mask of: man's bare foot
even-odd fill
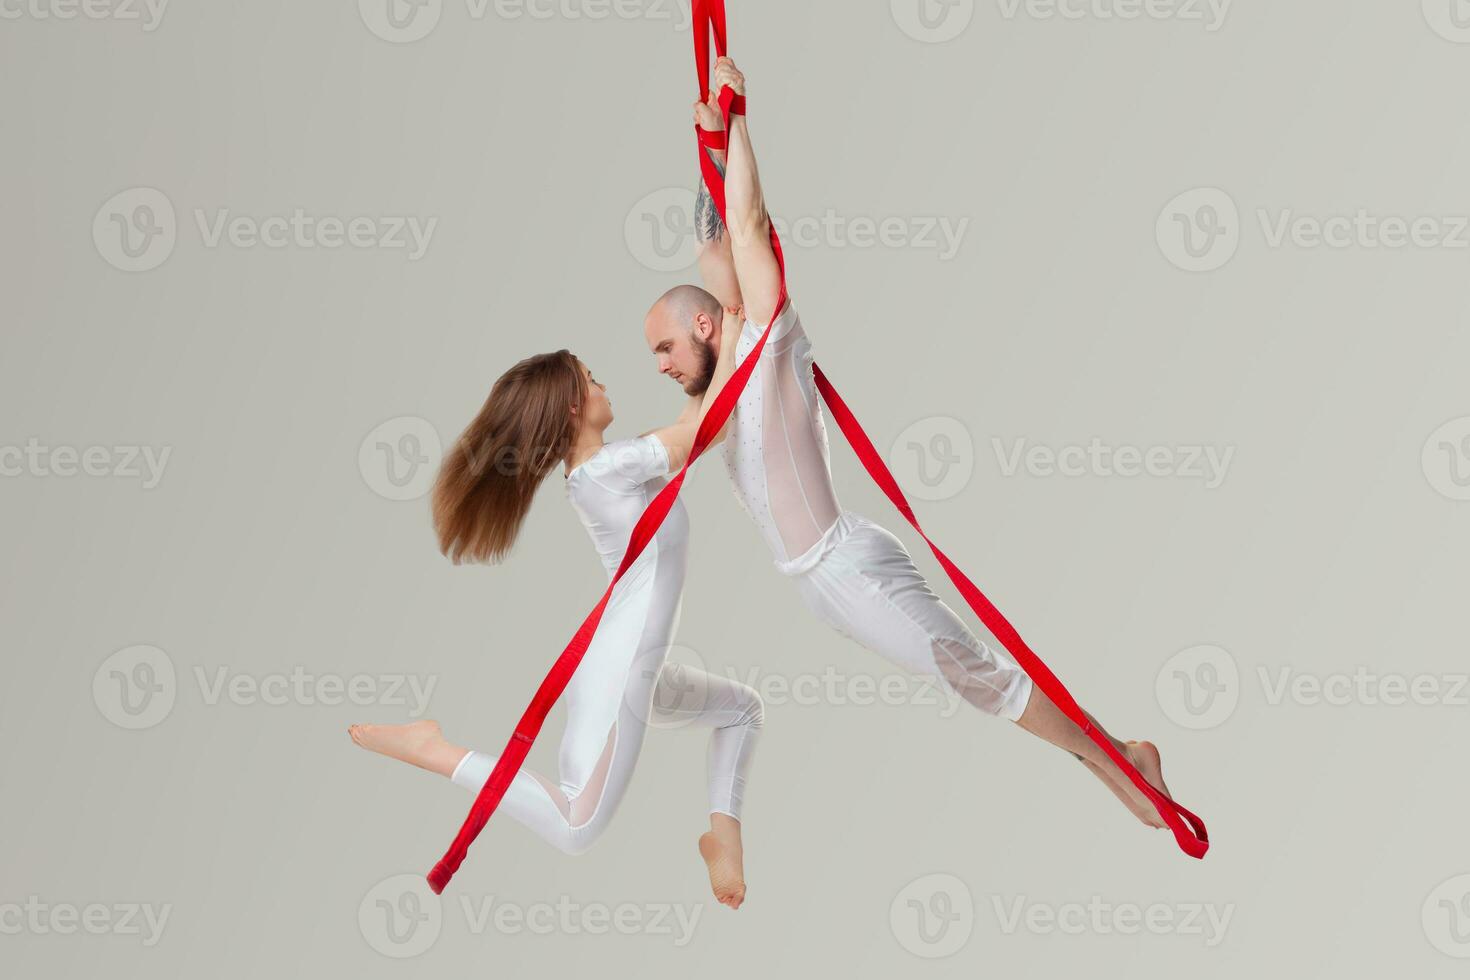
[[[403,725],[354,725],[349,727],[349,734],[355,744],[374,752],[447,776],[463,755],[463,750],[454,749],[444,738],[439,724],[432,720],[423,720]]]
[[[1162,777],[1160,753],[1152,742],[1131,740],[1123,743],[1124,754],[1149,784],[1167,798],[1173,799]],[[1114,778],[1127,792],[1135,803],[1134,812],[1144,811],[1139,818],[1152,827],[1164,829],[1167,825],[1150,800],[1129,780],[1120,772],[1114,771]]]
[[[1124,743],[1126,755],[1147,782],[1165,797],[1172,800],[1172,795],[1163,780],[1160,753],[1152,742],[1131,740]],[[1159,826],[1164,826],[1162,819],[1157,816],[1152,804],[1145,799]]]
[[[1160,827],[1157,816],[1151,804],[1141,796],[1130,783],[1128,789],[1115,780],[1094,763],[1084,758],[1077,756],[1084,766],[1091,772],[1144,824],[1151,827]]]
[[[744,901],[746,890],[743,872],[743,849],[740,838],[738,822],[727,817],[724,825],[712,819],[715,828],[699,837],[698,845],[701,856],[706,863],[713,893],[719,902],[733,909],[738,909]],[[733,836],[730,830],[728,824],[733,824]]]
[[[1159,829],[1167,826],[1149,798],[1142,792],[1115,766],[1110,764],[1106,770],[1078,754],[1078,759],[1111,790],[1144,825]],[[1159,752],[1151,742],[1127,741],[1120,744],[1123,753],[1146,781],[1167,798],[1172,798],[1162,777]]]

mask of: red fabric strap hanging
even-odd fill
[[[493,814],[526,757],[549,712],[567,686],[589,645],[616,585],[652,539],[669,512],[691,465],[700,457],[729,418],[760,357],[774,323],[787,304],[784,252],[773,225],[769,236],[781,273],[781,286],[771,319],[751,353],[740,363],[698,429],[688,461],[655,498],[637,522],[622,561],[602,597],[583,622],[537,690],[448,851],[427,876],[432,889],[440,894],[462,863],[468,849]],[[1089,736],[1151,801],[1185,853],[1201,859],[1209,848],[1207,828],[1200,818],[1154,789],[1101,732],[1094,728],[1066,688],[983,593],[925,533],[883,459],[821,368],[814,365],[815,382],[835,421],[871,477],[929,547],[967,603],[1049,699]],[[719,57],[728,51],[724,0],[692,0],[695,58],[702,102],[708,99],[711,35]],[[707,133],[696,126],[700,170],[722,221],[725,215],[724,179],[704,147],[723,148],[725,133]],[[745,99],[724,87],[717,98],[727,133],[731,115],[745,114]]]
[[[1026,643],[1014,627],[956,564],[926,535],[880,454],[819,365],[813,365],[816,385],[838,425],[869,474],[903,516],[924,539],[965,601],[1032,679],[1035,685],[1096,743],[1149,800],[1174,834],[1179,847],[1192,857],[1202,858],[1209,848],[1207,829],[1202,819],[1156,790],[1088,719],[1068,690]],[[718,56],[725,56],[727,40],[724,0],[692,0],[697,72],[703,98],[707,98],[707,80],[709,76],[709,35],[713,35]],[[700,166],[720,216],[725,217],[724,178],[701,149]],[[782,282],[777,316],[787,301],[784,258],[773,226],[771,236],[782,274]],[[724,88],[719,98],[728,132],[732,102],[745,99]]]
[[[969,606],[1052,702],[1094,741],[1149,800],[1172,831],[1180,848],[1191,857],[1202,858],[1209,846],[1207,829],[1202,819],[1156,790],[1099,730],[1095,729],[1065,686],[1026,643],[1014,627],[969,578],[925,533],[884,461],[818,364],[813,365],[816,385],[838,425],[873,480],[926,543]]]

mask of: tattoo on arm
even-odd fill
[[[725,226],[714,204],[713,200],[703,179],[700,179],[695,208],[695,219],[697,240],[701,243],[720,241],[724,235]],[[723,176],[725,169],[716,161],[716,167]]]

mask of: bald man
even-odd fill
[[[1044,695],[1010,656],[981,642],[928,586],[901,542],[884,528],[841,507],[834,489],[822,410],[814,382],[812,345],[790,303],[781,313],[736,408],[725,441],[724,457],[736,495],[772,550],[778,570],[791,578],[808,608],[830,627],[911,672],[935,677],[980,711],[1008,720],[1075,755],[1146,825],[1165,826],[1149,802],[1105,754]],[[745,359],[776,312],[782,274],[769,240],[769,219],[744,116],[732,116],[726,154],[708,150],[726,177],[726,228],[701,184],[697,210],[701,273],[709,290],[688,284],[669,290],[649,309],[644,335],[661,371],[693,397],[706,391],[719,363]],[[1151,743],[1112,741],[1158,790],[1165,793],[1158,752]],[[727,85],[743,97],[745,79],[727,57],[717,62],[712,93]],[[695,103],[695,123],[710,131],[724,127],[714,94],[707,103]],[[743,306],[746,314],[739,335],[724,335],[721,308]]]

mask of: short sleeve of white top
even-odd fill
[[[666,447],[656,435],[651,434],[609,443],[577,469],[606,490],[616,493],[632,494],[641,492],[643,484],[651,480],[668,474],[670,463]]]
[[[609,443],[567,475],[566,487],[569,498],[592,539],[605,567],[611,573],[620,563],[632,530],[644,510],[666,483],[670,463],[667,450],[656,435],[649,435]],[[675,500],[668,517],[655,539],[658,546],[645,552],[641,562],[656,552],[682,549],[687,542],[688,520],[681,503]]]

